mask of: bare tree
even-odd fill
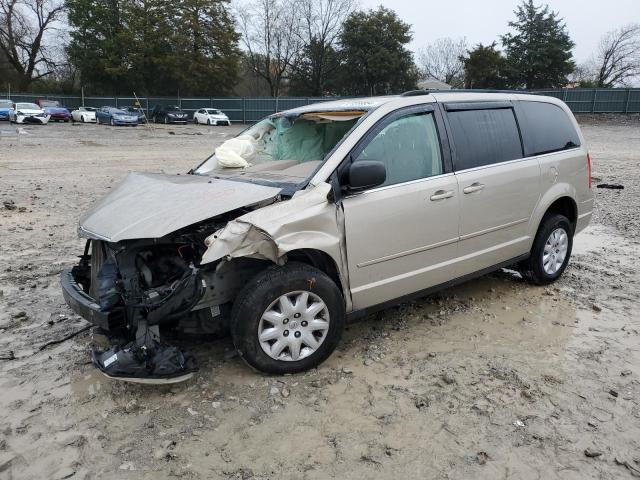
[[[55,48],[48,42],[55,33],[57,25],[64,15],[64,3],[60,0],[0,0],[0,49],[17,75],[19,89],[26,89],[33,81],[53,73],[57,65]]]
[[[353,11],[356,5],[356,0],[297,0],[296,9],[302,20],[299,32],[302,49],[299,56],[296,60],[298,75],[306,85],[311,95],[319,96],[325,94],[325,87],[329,76],[333,74],[338,65],[334,53],[337,48],[338,39],[346,19]]]
[[[609,87],[625,85],[628,80],[640,74],[640,24],[631,24],[606,33],[601,39],[596,57],[596,83],[598,87]]]
[[[466,56],[468,47],[466,38],[454,39],[447,37],[438,39],[425,48],[420,50],[418,56],[419,66],[426,77],[430,77],[446,83],[456,88],[462,88],[464,85],[464,63],[461,59]]]
[[[299,22],[299,16],[295,10],[295,3],[284,0],[256,0],[250,4],[243,4],[238,7],[238,19],[243,42],[247,50],[248,62],[255,73],[267,81],[272,96],[276,97],[280,95],[283,86],[283,82],[290,71],[295,57],[300,47]]]

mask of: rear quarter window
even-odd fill
[[[560,151],[581,146],[579,136],[572,122],[566,112],[560,107],[554,104],[534,101],[520,101],[520,108],[526,120],[523,130],[523,136],[528,156],[538,155]]]
[[[458,171],[522,158],[523,154],[519,130],[512,107],[511,108],[489,109],[465,110],[448,112],[448,117],[456,152],[454,169]]]

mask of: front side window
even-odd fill
[[[575,128],[565,111],[555,104],[532,101],[521,101],[520,105],[527,119],[527,127],[523,132],[530,155],[538,155],[560,151],[580,146],[580,140]]]
[[[500,108],[498,109],[487,109],[452,111],[448,112],[448,117],[451,128],[456,154],[454,165],[457,171],[523,158],[520,136],[513,109],[509,108]]]
[[[353,161],[360,161],[364,160],[373,161],[379,161],[385,164],[386,170],[386,182],[381,186],[387,186],[429,177],[443,173],[442,161],[438,136],[433,114],[421,112],[404,116],[393,121],[383,128],[370,142]]]

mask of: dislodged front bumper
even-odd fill
[[[91,323],[105,330],[114,330],[124,325],[124,313],[122,309],[117,309],[107,312],[102,312],[99,305],[92,297],[85,293],[74,277],[72,269],[66,269],[61,274],[61,284],[64,298],[66,302],[73,311],[84,318]]]

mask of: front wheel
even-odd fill
[[[524,278],[538,285],[546,285],[552,283],[560,277],[566,268],[571,254],[573,241],[573,229],[567,217],[559,214],[546,214],[542,220],[535,238],[529,259],[521,263],[520,270]]]
[[[231,316],[231,332],[234,344],[240,355],[250,366],[267,373],[280,374],[301,372],[317,366],[331,354],[339,342],[345,324],[345,310],[343,297],[337,285],[323,272],[306,264],[291,262],[283,266],[267,268],[251,280],[238,295],[234,303]]]

